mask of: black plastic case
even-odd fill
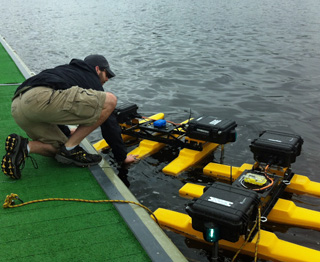
[[[131,120],[139,115],[137,112],[138,107],[136,104],[130,103],[126,103],[118,105],[114,111],[115,116],[116,115],[118,123],[124,123]]]
[[[237,125],[235,121],[231,120],[221,119],[211,116],[201,116],[196,119],[192,120],[188,123],[188,127],[186,133],[187,136],[191,138],[215,143],[220,144],[225,144],[229,142],[234,142],[236,139],[236,133],[235,129]]]
[[[192,225],[193,229],[203,232],[205,229],[203,224],[213,222],[220,230],[220,238],[233,242],[238,241],[240,236],[246,234],[248,226],[252,224],[256,217],[257,211],[257,207],[259,203],[259,195],[254,191],[240,188],[219,182],[216,182],[208,188],[200,198],[191,203],[189,203],[186,209],[187,213],[192,217]]]
[[[300,155],[303,142],[303,139],[298,135],[291,134],[275,131],[263,131],[257,139],[253,140],[250,146],[251,151],[254,153],[254,157],[255,161],[262,163],[270,164],[285,167],[289,167],[291,163],[295,163],[296,157]]]

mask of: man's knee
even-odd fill
[[[112,112],[115,108],[117,104],[117,97],[113,94],[109,92],[106,92],[106,97],[105,101],[104,108],[108,108],[112,110]]]

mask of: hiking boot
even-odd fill
[[[66,164],[74,164],[81,167],[86,167],[98,164],[102,159],[101,155],[97,154],[91,154],[86,152],[82,147],[78,145],[74,149],[70,150],[67,150],[64,145],[60,148],[60,152],[56,154],[55,158],[58,162]]]
[[[5,147],[6,153],[3,158],[2,160],[1,167],[4,174],[14,179],[20,179],[21,177],[21,171],[24,167],[25,163],[25,160],[28,156],[28,149],[27,151],[28,139],[24,138],[16,134],[11,134],[6,138]]]

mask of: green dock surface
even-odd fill
[[[119,209],[128,209],[126,214],[136,221],[131,213],[133,209],[142,209],[138,207],[133,208],[131,204],[93,203],[56,201],[29,204],[25,206],[13,208],[0,208],[0,242],[1,250],[0,261],[112,261],[156,261],[152,254],[157,253],[160,261],[180,261],[183,257],[173,246],[173,253],[177,252],[172,258],[165,252],[161,256],[162,246],[154,248],[153,241],[148,241],[153,245],[148,252],[148,245],[137,240],[139,232],[135,234],[132,229],[141,227],[143,231],[147,231],[143,223],[136,225],[131,225],[119,213]],[[7,194],[16,193],[24,202],[41,199],[52,198],[69,198],[93,200],[110,199],[106,191],[113,191],[121,197],[119,190],[112,184],[102,168],[98,166],[92,169],[67,166],[58,163],[53,159],[33,154],[39,168],[35,169],[31,161],[27,158],[21,180],[14,180],[6,176],[1,171],[0,182],[0,200],[4,202]],[[25,78],[2,44],[0,46],[0,152],[1,158],[5,153],[4,143],[7,136],[12,133],[16,133],[25,137],[27,136],[16,124],[10,113],[11,99],[17,87]],[[98,182],[94,175],[95,171],[99,175]],[[149,236],[143,236],[147,241]]]

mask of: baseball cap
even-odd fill
[[[84,60],[86,63],[94,67],[97,66],[99,66],[100,70],[104,70],[105,69],[107,73],[108,78],[111,78],[115,76],[115,75],[111,70],[109,64],[107,60],[104,56],[100,55],[88,55]]]

